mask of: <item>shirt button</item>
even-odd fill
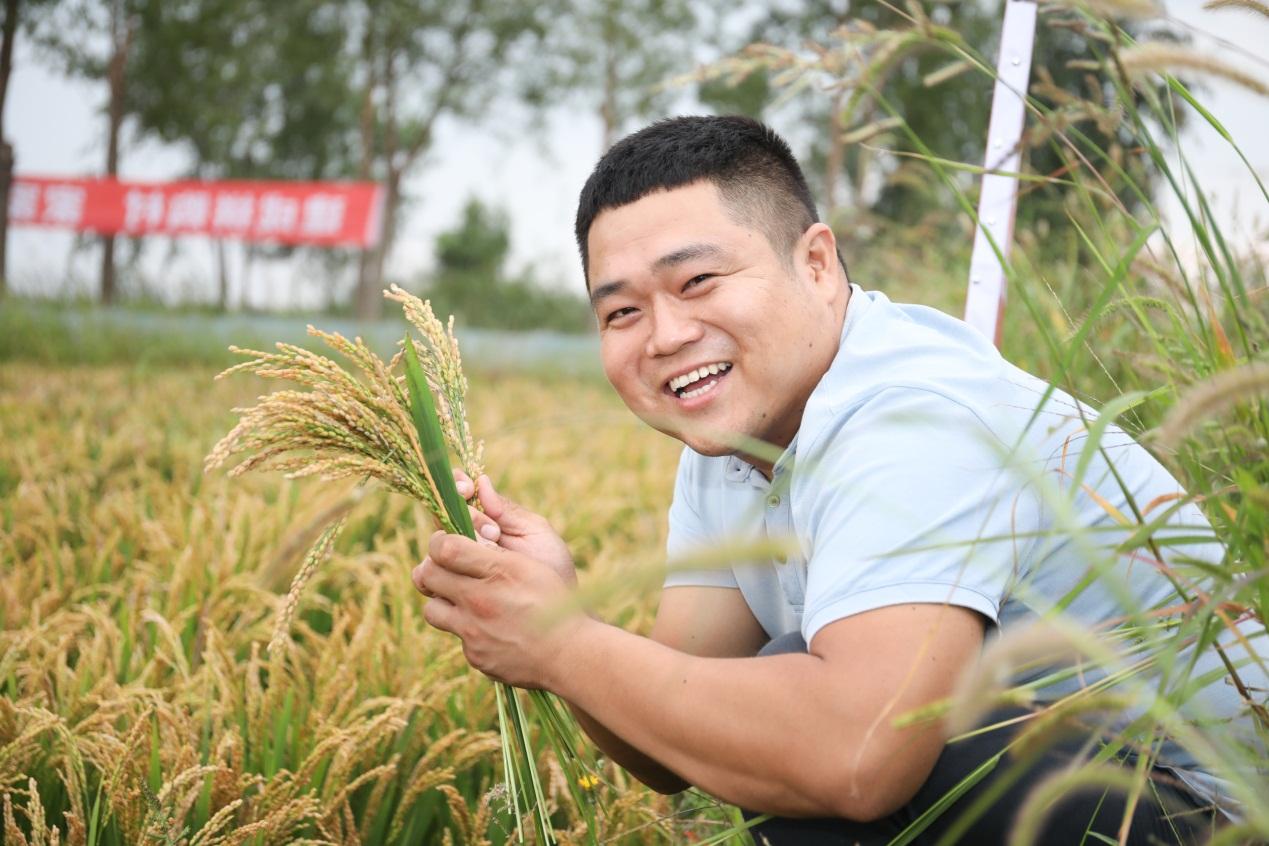
[[[771,494],[767,499],[767,503],[768,507],[773,508],[777,508],[781,503],[781,497],[777,494]]]

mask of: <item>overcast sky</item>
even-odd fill
[[[432,152],[407,185],[413,200],[388,266],[391,276],[409,278],[430,267],[435,234],[454,225],[467,198],[474,195],[508,210],[512,225],[513,265],[533,264],[543,282],[582,289],[570,228],[577,194],[599,152],[600,130],[597,119],[576,107],[552,115],[540,136],[526,133],[519,121],[503,126],[441,124]],[[28,45],[19,41],[4,122],[15,147],[18,174],[92,176],[101,172],[104,159],[104,86],[68,81],[38,64]],[[1269,226],[1269,211],[1240,161],[1218,137],[1196,120],[1185,146],[1237,241],[1263,249]],[[13,290],[50,292],[50,284],[69,279],[85,294],[95,290],[98,257],[94,247],[73,248],[76,240],[67,233],[17,228],[10,233],[10,279]],[[1173,19],[1194,30],[1196,47],[1269,80],[1269,21],[1243,9],[1203,11],[1202,0],[1173,0],[1165,5]],[[1263,180],[1269,181],[1269,100],[1222,81],[1208,81],[1200,98],[1238,141]],[[210,298],[213,278],[212,245],[203,238],[183,238],[176,243],[154,238],[146,250],[145,272],[165,296]],[[309,281],[318,271],[288,262],[269,267],[257,263],[245,279],[236,249],[229,262],[237,301],[244,295],[256,308],[317,304],[321,289]],[[182,176],[186,161],[177,151],[149,144],[124,150],[121,178],[158,180]]]

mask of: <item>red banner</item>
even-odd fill
[[[338,245],[368,247],[377,243],[380,233],[382,190],[376,183],[253,181],[190,181],[150,183],[97,179],[50,178],[17,176],[9,191],[9,225],[34,225],[130,236],[151,235],[196,235],[288,244]]]

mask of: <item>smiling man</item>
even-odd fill
[[[492,677],[562,696],[600,748],[650,786],[667,793],[692,786],[770,818],[755,829],[770,844],[885,843],[1013,738],[1003,728],[949,745],[941,723],[896,719],[945,698],[991,636],[1063,606],[1082,625],[1097,628],[1172,600],[1172,586],[1158,570],[1114,551],[1130,530],[1112,522],[1108,507],[1179,494],[1179,486],[1155,460],[1113,426],[1071,478],[1088,434],[1073,400],[1005,362],[991,345],[962,323],[927,308],[899,305],[850,283],[830,228],[819,221],[805,179],[784,142],[763,125],[743,118],[690,117],[657,123],[617,143],[600,161],[581,194],[576,232],[600,334],[604,372],[629,408],[649,425],[685,443],[669,517],[669,557],[744,539],[792,538],[787,556],[720,569],[669,574],[650,637],[640,637],[578,613],[543,631],[535,615],[570,592],[576,580],[567,548],[542,518],[496,494],[487,478],[462,483],[483,504],[482,531],[496,546],[438,533],[414,576],[430,624],[461,636],[469,662]],[[1129,843],[1190,842],[1214,818],[1209,803],[1221,787],[1184,750],[1165,743],[1148,789],[1135,803],[1101,789],[1067,793],[1050,814],[1042,843],[1077,843],[1087,830],[1115,838],[1130,817]],[[994,770],[924,835],[937,838],[979,794],[999,790],[1000,800],[966,826],[962,843],[1002,843],[1022,800],[1039,781],[1091,752],[1084,737],[1053,745],[1024,766]],[[1055,699],[1102,677],[1091,667],[1042,689]],[[1214,713],[1235,714],[1242,703],[1221,689],[1209,704]],[[1177,509],[1176,525],[1207,526],[1196,507]],[[1187,554],[1219,560],[1219,546],[1212,541]],[[1127,750],[1115,761],[1132,773],[1137,759]],[[1094,544],[1058,527],[1099,533]]]

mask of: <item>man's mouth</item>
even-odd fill
[[[666,389],[680,399],[690,399],[704,394],[713,389],[732,367],[731,362],[721,361],[699,367],[689,372],[670,379],[666,384]]]

